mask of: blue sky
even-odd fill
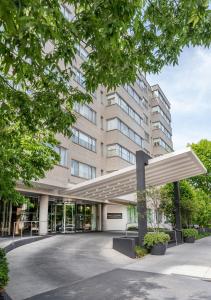
[[[199,47],[195,48],[185,48],[179,59],[179,64],[176,66],[167,66],[157,75],[148,75],[147,78],[150,84],[158,83],[165,94],[171,103],[172,124],[173,132],[173,141],[175,150],[184,148],[187,144],[187,143],[196,142],[203,138],[211,140],[211,49],[206,49]]]

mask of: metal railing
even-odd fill
[[[19,222],[14,222],[13,225],[13,238],[14,240],[15,236],[20,235],[21,239],[23,236],[23,231],[26,230],[25,226],[23,225],[27,224],[29,225],[27,229],[30,228],[30,236],[32,236],[34,231],[39,232],[39,225],[40,221],[17,221]],[[19,231],[18,232],[18,233],[15,232]],[[20,230],[20,234],[19,232]]]

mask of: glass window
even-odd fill
[[[115,145],[111,145],[107,146],[107,156],[110,157],[114,156],[118,156],[122,158],[132,164],[135,164],[135,155],[131,152],[125,148],[117,144],[113,144]]]
[[[90,108],[90,107],[85,104],[81,105],[82,104],[75,103],[74,106],[74,110],[87,119],[93,123],[96,124],[96,112]]]
[[[96,177],[96,168],[86,164],[73,160],[71,162],[71,175],[81,177],[87,179],[91,179]]]
[[[77,53],[82,59],[86,61],[88,58],[89,53],[88,52],[82,45],[78,44],[76,45]]]
[[[73,142],[82,146],[86,148],[95,152],[96,152],[96,139],[95,139],[88,135],[74,128],[75,129],[72,129],[73,134],[72,136],[72,140]]]
[[[66,148],[60,146],[56,146],[54,149],[56,153],[57,152],[60,156],[60,159],[59,164],[62,166],[67,166],[67,149],[64,149]]]

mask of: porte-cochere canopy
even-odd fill
[[[202,163],[196,155],[190,148],[186,148],[185,150],[172,152],[155,158],[149,159],[148,164],[145,168],[145,176],[146,186],[159,186],[167,183],[174,182],[189,178],[198,175],[205,174],[207,171]],[[77,198],[95,201],[101,201],[105,202],[117,199],[122,196],[136,192],[137,187],[136,170],[136,164],[122,169],[78,184],[64,191],[63,194],[66,194],[72,198],[79,199]]]

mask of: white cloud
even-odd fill
[[[174,67],[170,66],[164,68],[160,75],[149,76],[149,82],[153,84],[158,82],[171,103],[171,109],[173,124],[173,133],[174,149],[185,147],[188,142],[196,142],[203,138],[211,139],[211,50],[200,48],[186,48],[182,54],[179,61],[179,65]]]

